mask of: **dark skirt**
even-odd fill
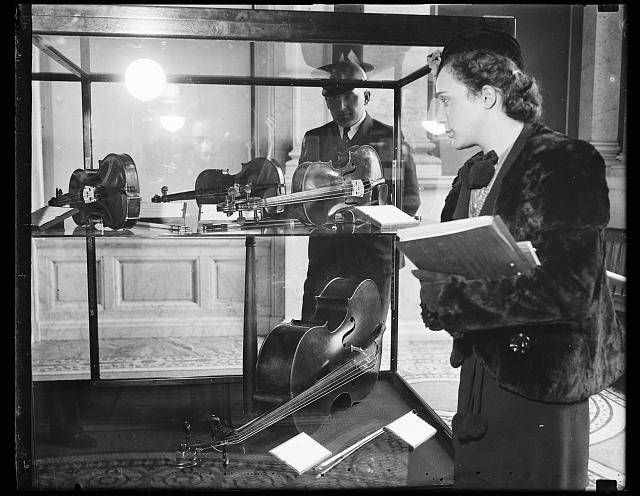
[[[589,415],[588,400],[570,404],[546,403],[531,400],[506,390],[487,374],[475,355],[471,354],[463,361],[458,394],[458,415],[473,412],[485,418],[487,427],[485,434],[477,440],[462,440],[465,436],[454,429],[455,466],[454,473],[455,487],[465,489],[517,489],[582,490],[586,487],[589,446]]]

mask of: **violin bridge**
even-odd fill
[[[92,203],[96,201],[95,192],[95,187],[93,186],[86,185],[85,187],[84,185],[82,196],[83,194],[83,199],[84,203]]]
[[[352,189],[351,196],[363,197],[365,193],[365,189],[363,181],[360,179],[356,179],[351,181],[351,185]]]

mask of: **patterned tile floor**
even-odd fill
[[[191,337],[128,339],[108,339],[100,341],[101,378],[178,377],[216,375],[240,375],[242,365],[242,344],[239,336],[208,338]],[[445,333],[427,332],[419,326],[401,331],[398,347],[398,371],[449,425],[455,412],[459,370],[449,366],[450,337]],[[595,481],[600,478],[617,480],[618,488],[623,488],[625,483],[625,427],[626,401],[624,395],[612,389],[608,389],[590,398],[590,432],[589,489],[595,489]],[[34,380],[75,379],[89,379],[88,341],[60,340],[34,343],[32,347]],[[387,332],[384,343],[382,370],[389,369],[390,341]]]

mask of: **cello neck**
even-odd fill
[[[374,341],[375,348],[369,352],[352,346],[352,350],[359,352],[362,356],[348,360],[345,364],[326,375],[312,386],[303,392],[271,411],[237,429],[234,433],[217,444],[218,446],[236,444],[240,443],[317,400],[325,395],[373,369],[376,365],[380,344]]]

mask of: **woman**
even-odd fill
[[[453,421],[455,456],[455,486],[465,488],[584,489],[587,482],[589,430],[588,397],[613,383],[624,368],[624,335],[616,320],[605,274],[603,231],[610,217],[604,160],[589,143],[565,136],[540,124],[541,100],[535,79],[525,71],[518,41],[506,33],[483,28],[465,32],[452,39],[443,51],[435,85],[448,135],[457,150],[479,145],[482,150],[461,167],[445,201],[441,221],[480,215],[499,215],[517,241],[530,240],[542,264],[529,273],[511,277],[469,280],[456,276],[446,277],[424,271],[414,271],[420,280],[422,316],[427,328],[445,329],[454,337],[451,366],[462,366],[457,411]]]

